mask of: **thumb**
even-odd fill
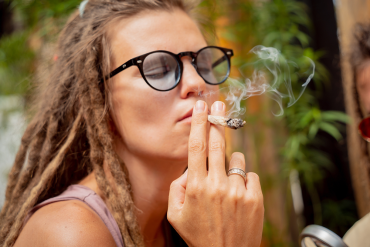
[[[181,210],[185,200],[185,195],[187,179],[188,170],[186,170],[179,178],[173,181],[170,188],[169,197],[168,212],[172,211],[173,210],[177,211]]]

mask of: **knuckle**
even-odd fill
[[[203,125],[207,123],[207,118],[205,113],[194,113],[193,116],[193,123],[197,124],[198,125]]]
[[[232,189],[231,189],[229,193],[229,197],[232,201],[241,202],[242,202],[244,198],[244,194],[240,189],[234,188]]]
[[[230,167],[235,167],[242,168],[244,171],[245,165],[245,164],[244,160],[238,159],[232,159],[230,162]]]
[[[176,180],[174,181],[170,184],[170,191],[172,191],[176,186],[177,188],[177,185]]]
[[[258,192],[255,192],[247,194],[244,198],[245,200],[245,204],[257,206],[262,204],[263,206],[263,198],[262,193]]]
[[[253,196],[249,196],[246,200],[247,201],[245,205],[253,214],[259,215],[263,215],[265,210],[264,208],[263,199],[256,193],[257,194]]]
[[[234,158],[245,160],[245,157],[243,153],[239,152],[234,152],[231,157],[231,159]]]
[[[198,183],[193,183],[189,185],[188,184],[186,191],[186,195],[191,199],[197,199],[201,197],[203,193],[203,189],[201,185]]]
[[[230,162],[231,167],[236,167],[245,169],[245,159],[244,154],[243,154],[239,152],[236,152],[232,154]]]
[[[204,152],[206,147],[205,142],[197,139],[192,139],[190,140],[189,141],[189,152],[195,153],[199,153]]]
[[[255,173],[253,172],[249,172],[247,173],[249,177],[254,179],[259,182],[260,180],[259,176]]]
[[[222,201],[224,197],[225,199],[226,194],[226,190],[224,188],[220,187],[214,187],[214,188],[209,190],[209,198],[210,196],[211,200],[216,201]]]
[[[222,142],[218,141],[213,141],[209,143],[209,151],[213,151],[211,152],[217,151],[215,152],[223,151],[225,150],[225,146]]]
[[[249,205],[253,205],[258,204],[258,198],[254,195],[249,195],[245,197],[244,196],[245,202],[245,203]]]
[[[195,192],[197,191],[191,190],[189,192],[188,190],[186,194],[189,199],[197,199],[199,195],[197,195],[199,194]]]

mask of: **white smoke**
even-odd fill
[[[314,76],[315,66],[314,62],[308,57],[305,65],[309,68],[303,72],[297,72],[302,70],[295,62],[286,60],[282,54],[276,49],[271,47],[257,46],[250,51],[254,58],[254,62],[246,64],[239,69],[243,78],[237,79],[229,78],[225,86],[220,88],[220,92],[226,94],[226,100],[229,106],[227,114],[228,117],[238,117],[244,114],[246,109],[240,105],[245,100],[253,96],[263,95],[264,93],[278,104],[279,108],[278,112],[273,113],[276,116],[282,116],[284,112],[283,98],[290,99],[286,106],[289,107],[297,102]],[[291,76],[293,73],[296,77],[298,73],[301,80],[304,75],[303,83],[300,87],[300,92],[295,96],[292,87],[292,83]],[[201,96],[206,97],[215,92],[211,92],[206,95]],[[247,74],[251,74],[248,79]]]

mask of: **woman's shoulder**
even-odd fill
[[[16,247],[29,246],[82,246],[116,246],[115,242],[109,230],[101,219],[89,206],[82,202],[77,200],[64,201],[56,202],[46,205],[35,212],[25,225],[14,246]]]

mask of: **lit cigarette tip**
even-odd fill
[[[233,129],[238,129],[244,126],[246,122],[244,120],[237,118],[231,118],[218,116],[208,115],[208,121],[213,124],[218,125],[225,127],[227,127]]]

